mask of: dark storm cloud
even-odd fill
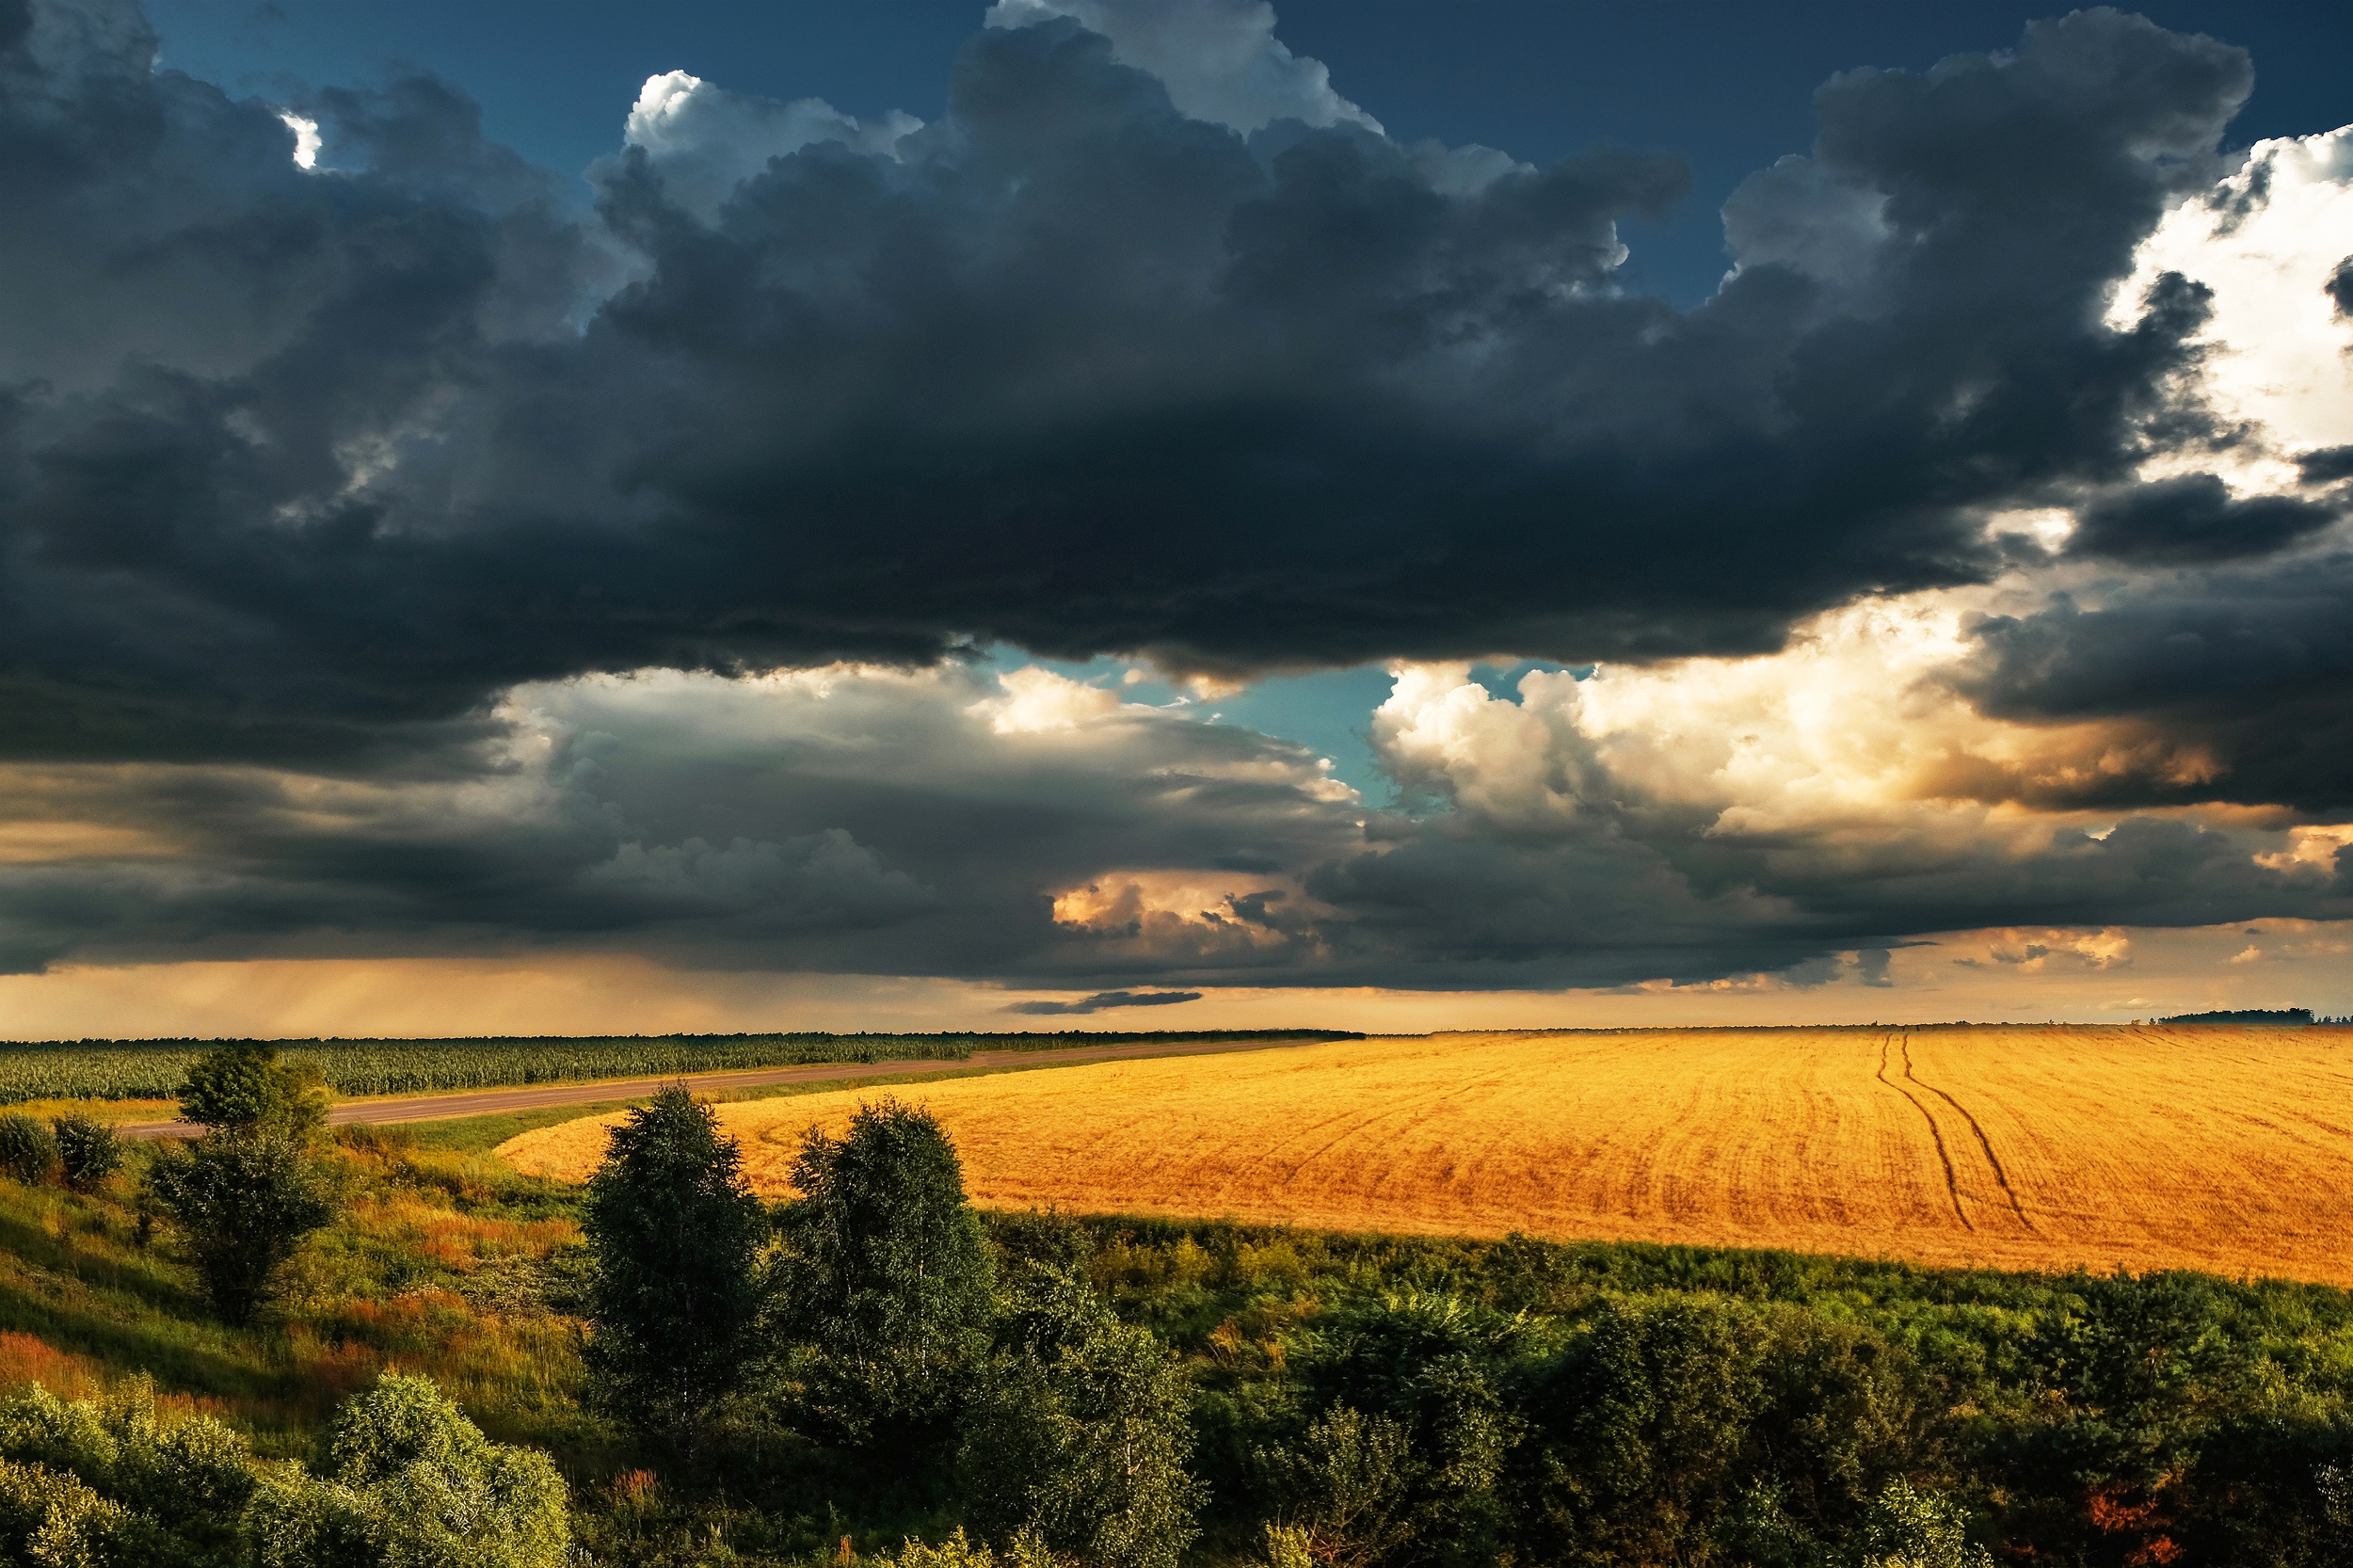
[[[1277,122],[1249,137],[1176,114],[1160,86],[1069,22],[981,34],[957,62],[945,120],[897,140],[899,161],[825,141],[775,161],[706,224],[667,200],[657,162],[635,149],[605,168],[600,222],[567,221],[545,176],[483,140],[472,104],[431,80],[312,96],[327,172],[301,172],[278,111],[149,65],[152,40],[131,11],[40,5],[0,63],[0,294],[7,301],[0,717],[17,756],[314,755],[464,741],[439,731],[513,681],[651,664],[728,670],[856,656],[924,661],[974,637],[1070,655],[1124,648],[1213,671],[1511,648],[1577,660],[1772,647],[1791,617],[1866,592],[1979,580],[2001,565],[1980,530],[1987,507],[2127,474],[2168,399],[2198,312],[2179,301],[2123,332],[2102,325],[2105,296],[2169,198],[2198,177],[2250,77],[2239,51],[2101,10],[2033,26],[2014,55],[1954,58],[1927,74],[1854,72],[1821,89],[1817,151],[1759,178],[1734,204],[1753,245],[1717,298],[1688,313],[1609,288],[1620,215],[1657,211],[1683,188],[1673,160],[1608,149],[1481,182],[1355,126]]]
[[[1200,1000],[1204,993],[1196,991],[1139,992],[1129,991],[1106,991],[1095,993],[1072,1002],[1029,1001],[1013,1004],[1004,1009],[1008,1013],[1033,1016],[1084,1015],[1113,1008],[1171,1005]]]
[[[2322,530],[2338,519],[2336,507],[2293,497],[2268,496],[2235,499],[2220,477],[2206,472],[2154,482],[2084,507],[2069,545],[2070,554],[2134,563],[2164,564],[2206,562],[2268,554]]]
[[[2250,81],[2240,52],[2105,10],[2034,25],[2012,54],[1836,77],[1818,94],[1819,143],[1748,182],[1725,211],[1737,271],[1696,310],[1615,291],[1619,218],[1672,203],[1685,180],[1673,158],[1603,148],[1541,170],[1283,120],[1245,136],[1176,113],[1163,88],[1067,21],[982,34],[962,54],[939,123],[857,128],[772,160],[723,200],[730,159],[634,147],[598,166],[595,216],[568,213],[556,180],[484,139],[476,105],[430,78],[315,92],[281,107],[318,122],[319,170],[300,170],[281,111],[151,67],[152,39],[131,10],[0,5],[0,732],[18,816],[161,838],[0,866],[0,963],[624,947],[682,964],[980,977],[1092,991],[1055,1011],[1173,1004],[1211,984],[1565,985],[1781,972],[1883,981],[1887,949],[1911,934],[2008,921],[2177,923],[2353,913],[2344,872],[2264,869],[2269,840],[2149,817],[2030,847],[1737,834],[1593,765],[1564,824],[1506,820],[1438,780],[1431,815],[1370,811],[1288,742],[1063,692],[1084,721],[1037,716],[952,655],[995,639],[1058,655],[1138,651],[1200,673],[1510,650],[1577,663],[1772,648],[1797,617],[1869,594],[1980,582],[2041,550],[1987,531],[2008,508],[2079,507],[2065,569],[2124,574],[2103,597],[1982,622],[1956,690],[1988,712],[2032,723],[2107,719],[2213,755],[2209,775],[2113,773],[2064,801],[2347,803],[2350,566],[2313,541],[2337,513],[2342,448],[2305,454],[2303,499],[2237,498],[2213,474],[2136,483],[2149,456],[2245,447],[2191,392],[2210,295],[2167,276],[2132,328],[2107,325],[2109,296],[2167,204],[2213,180],[2216,139]],[[788,682],[566,678],[664,667],[728,676],[848,658],[898,665]],[[806,105],[735,114],[715,99],[700,124],[820,122]]]
[[[168,842],[126,855],[106,850],[56,862],[0,866],[0,967],[24,970],[72,954],[116,962],[205,956],[478,952],[551,942],[650,951],[680,963],[840,971],[1033,976],[1108,985],[1165,967],[1166,959],[1101,958],[1096,936],[1072,936],[1054,921],[1053,892],[1105,876],[1222,867],[1278,872],[1353,850],[1363,811],[1298,744],[1152,710],[1130,709],[1071,729],[999,731],[1004,696],[994,680],[953,669],[926,675],[829,676],[782,688],[675,678],[540,689],[510,737],[476,744],[472,774],[356,782],[222,765],[14,770],[0,782],[18,806],[46,801],[49,817],[164,833]],[[1228,969],[1269,968],[1298,957],[1301,943],[1239,941],[1240,921],[1213,946]]]
[[[2325,448],[2306,453],[2297,457],[2300,477],[2305,486],[2321,485],[2353,477],[2353,444]]]
[[[2353,257],[2348,257],[2338,264],[2323,287],[2330,298],[2336,313],[2341,316],[2353,316]]]
[[[2331,553],[2284,568],[2179,573],[2119,588],[2094,608],[2062,594],[2033,614],[1988,617],[1973,630],[1981,655],[1961,682],[1961,690],[1987,714],[2027,722],[2092,719],[2137,721],[2176,743],[2203,747],[2217,765],[2208,774],[2174,778],[2123,770],[2084,786],[2075,797],[2084,804],[2152,804],[2216,799],[2340,811],[2353,800],[2353,557]]]
[[[1903,936],[2009,924],[2201,926],[2277,914],[2326,920],[2353,917],[2353,855],[2335,871],[2291,881],[2251,860],[2246,840],[2190,822],[2134,816],[2099,838],[2067,829],[2036,854],[1992,842],[1942,853],[1897,840],[1862,854],[1828,844],[1808,855],[1795,835],[1757,842],[1673,829],[1603,807],[1579,827],[1552,835],[1500,837],[1478,823],[1449,822],[1401,834],[1393,849],[1330,861],[1308,874],[1307,891],[1337,912],[1320,970],[1325,983],[1416,985],[1437,989],[1623,984],[1664,977],[1692,983],[1767,970],[1803,978],[1826,952],[1861,950],[1857,979],[1869,984],[1884,971],[1867,953]]]

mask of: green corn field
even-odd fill
[[[319,1039],[270,1041],[286,1056],[316,1062],[328,1087],[343,1096],[413,1094],[622,1078],[642,1078],[825,1063],[967,1060],[976,1051],[1037,1050],[1148,1041],[1337,1037],[1329,1032],[1280,1031],[1132,1033],[1073,1031],[1020,1033],[796,1033],[587,1037],[496,1037],[467,1039]],[[50,1099],[173,1099],[189,1064],[222,1041],[184,1039],[137,1041],[92,1040],[0,1044],[0,1104]]]

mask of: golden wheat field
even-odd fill
[[[1449,1035],[1382,1039],[1012,1073],[890,1090],[933,1111],[956,1140],[975,1202],[1431,1234],[1633,1240],[1790,1249],[2007,1267],[2185,1268],[2353,1284],[2353,1029],[1955,1027],[1896,1031],[1847,1028]],[[787,1196],[786,1171],[804,1128],[843,1125],[873,1088],[718,1106],[759,1191]],[[579,1180],[600,1160],[612,1116],[526,1132],[498,1151],[521,1169]]]

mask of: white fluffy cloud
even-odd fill
[[[2129,862],[2116,830],[2171,836],[2216,877],[2288,892],[2328,886],[2343,832],[2296,824],[2281,811],[2185,808],[2124,813],[2064,802],[2098,795],[2105,781],[2155,776],[2196,786],[2220,767],[2204,750],[2121,719],[2029,725],[1985,716],[1954,694],[1975,652],[1969,628],[2001,593],[1948,592],[1853,606],[1801,626],[1785,651],[1765,656],[1520,675],[1512,696],[1497,696],[1461,664],[1400,664],[1392,696],[1373,715],[1369,737],[1385,767],[1413,792],[1443,804],[1458,835],[1522,845],[1614,846],[1633,873],[1638,850],[1672,869],[1682,894],[1650,901],[1660,914],[1714,924],[1724,911],[1703,907],[1702,888],[1745,888],[1762,899],[1742,915],[1760,936],[1809,909],[1886,910],[1891,936],[1980,924],[2008,899],[2125,898],[2108,880]]]
[[[2257,142],[2240,168],[2209,191],[2174,208],[2141,248],[2134,275],[2119,288],[2113,316],[2121,324],[2136,319],[2151,284],[2165,272],[2177,272],[2213,290],[2213,317],[2202,338],[2208,395],[2228,417],[2258,426],[2275,455],[2353,442],[2353,317],[2327,292],[2329,280],[2353,252],[2353,125],[2326,134]],[[2293,474],[2275,464],[2267,477],[2292,482]]]
[[[1371,736],[1386,766],[1403,782],[1434,790],[1479,819],[1514,832],[1563,829],[1599,811],[1724,840],[1851,838],[1893,856],[1913,856],[1929,841],[1959,847],[2047,838],[2057,819],[2014,804],[2098,775],[2153,766],[2190,775],[2212,765],[2192,750],[2152,756],[2165,743],[2101,724],[2036,728],[1987,719],[1953,696],[1948,679],[1971,657],[1968,623],[1999,594],[1934,593],[1857,605],[1805,623],[1779,654],[1596,668],[1586,680],[1569,672],[1530,671],[1517,680],[1516,701],[1496,697],[1462,665],[1400,665],[1395,692],[1374,716]]]
[[[815,97],[785,102],[732,91],[679,70],[648,77],[624,124],[625,145],[641,150],[660,175],[672,200],[709,222],[739,184],[765,170],[770,161],[822,141],[835,141],[859,153],[892,155],[900,139],[921,127],[922,121],[897,109],[865,122]]]

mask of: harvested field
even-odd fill
[[[957,1140],[976,1202],[1415,1233],[1646,1240],[1789,1249],[2022,1269],[2177,1268],[2353,1284],[2353,1028],[1784,1029],[1463,1035],[1353,1041],[1221,1057],[1109,1064],[902,1087],[898,1096],[931,1108]],[[838,1128],[872,1090],[719,1106],[760,1192],[787,1196],[786,1169],[805,1128]],[[601,1159],[608,1116],[526,1132],[499,1150],[522,1170],[579,1180]]]

